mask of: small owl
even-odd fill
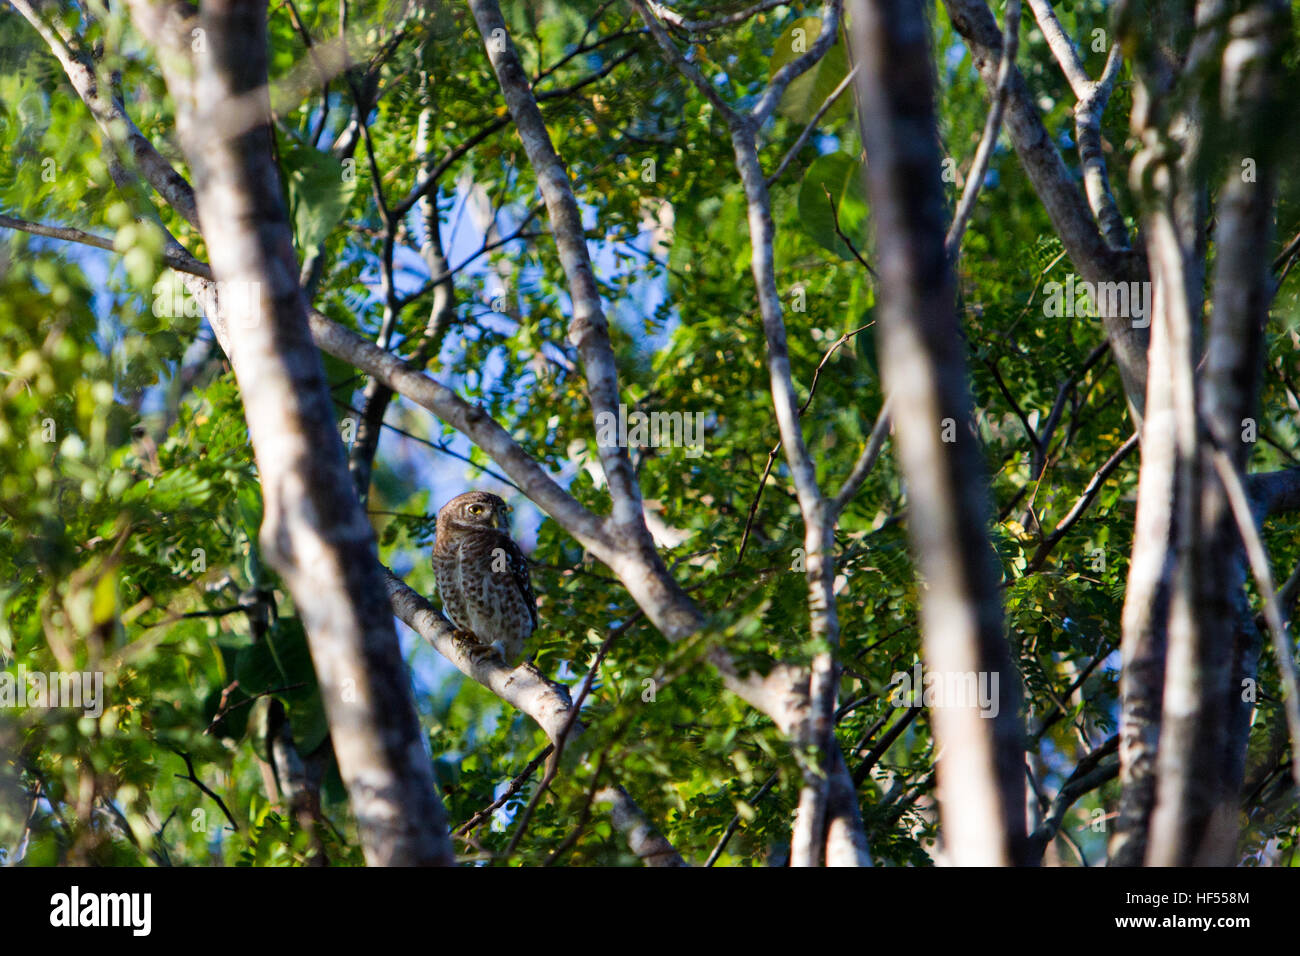
[[[471,645],[470,653],[478,658],[494,652],[508,664],[514,664],[539,621],[526,558],[508,533],[508,504],[494,494],[470,491],[451,500],[438,512],[433,558],[436,580],[445,615],[458,630],[457,638]]]

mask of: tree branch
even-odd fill
[[[1022,165],[1074,265],[1088,282],[1140,281],[1147,278],[1144,263],[1133,253],[1111,249],[1101,235],[1085,195],[1081,192],[1038,113],[1035,99],[1018,70],[1012,70],[1004,123]],[[998,68],[1001,62],[1002,36],[984,0],[943,0],[954,29],[964,38],[991,96],[998,87]],[[1146,355],[1149,336],[1145,328],[1136,328],[1128,315],[1102,315],[1102,320],[1113,349],[1130,406],[1140,416],[1146,393]]]
[[[104,95],[91,58],[81,47],[77,37],[59,26],[51,26],[43,20],[30,0],[9,0],[40,34],[59,61],[78,95],[86,105],[109,141],[130,155],[146,180],[180,216],[197,228],[199,223],[194,191],[190,185],[155,148],[128,116],[122,103],[114,97]]]
[[[1102,744],[1083,758],[1058,791],[1042,821],[1029,838],[1029,851],[1033,859],[1040,860],[1048,845],[1060,829],[1066,813],[1079,798],[1119,775],[1119,762],[1115,761],[1100,766],[1105,757],[1117,752],[1119,739],[1118,735],[1112,735]]]
[[[987,531],[989,512],[981,451],[970,430],[971,400],[955,306],[954,278],[944,245],[945,215],[933,100],[932,58],[919,0],[857,0],[851,12],[855,58],[863,67],[858,79],[859,125],[867,156],[866,176],[880,275],[878,316],[880,369],[893,406],[897,452],[908,484],[910,541],[919,576],[926,582],[920,600],[926,667],[937,672],[999,674],[997,714],[988,719],[974,706],[937,708],[930,714],[936,743],[944,749],[939,768],[939,800],[946,845],[958,864],[1004,865],[1025,860],[1025,807],[1019,679],[1003,630],[998,569]],[[944,430],[955,426],[955,441],[944,441]]]
[[[434,785],[391,616],[386,611],[373,531],[352,489],[321,360],[311,340],[278,174],[272,160],[265,9],[254,0],[211,0],[202,16],[208,46],[193,59],[193,76],[178,81],[175,57],[159,56],[177,107],[183,146],[195,172],[200,221],[227,304],[229,356],[238,381],[266,506],[259,542],[267,563],[282,575],[303,621],[340,768],[368,860],[373,865],[444,865],[453,862],[445,812]],[[176,87],[192,84],[192,99]]]
[[[954,257],[959,250],[962,237],[972,214],[1001,129],[1003,116],[1010,90],[1019,38],[1020,0],[1008,0],[1001,53],[992,103],[966,184],[945,239],[945,248],[949,257]],[[1045,0],[1030,0],[1041,3]]]
[[[604,420],[618,421],[619,401],[618,375],[606,320],[588,251],[581,215],[566,169],[551,141],[528,78],[520,62],[496,0],[469,0],[469,5],[486,46],[489,57],[544,197],[574,309],[568,336],[578,350],[583,363],[593,415],[598,430]],[[654,548],[643,518],[640,490],[627,449],[615,443],[598,442],[598,450],[613,500],[612,523],[620,534],[638,538],[642,547]]]
[[[548,777],[553,777],[563,747],[575,745],[583,730],[579,715],[583,696],[576,701],[571,700],[567,687],[549,680],[530,663],[513,669],[493,657],[474,656],[465,643],[456,639],[454,627],[425,599],[389,571],[385,572],[385,585],[393,613],[465,675],[535,721],[555,748],[554,756],[548,763]],[[626,836],[633,851],[650,866],[685,865],[668,842],[650,827],[643,813],[622,787],[607,788],[598,799],[612,803],[615,827]],[[590,688],[598,663],[590,669],[584,684],[584,694]],[[521,831],[525,821],[519,820],[516,825]],[[544,783],[536,790],[539,795],[544,791]]]

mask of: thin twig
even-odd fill
[[[498,809],[517,793],[543,762],[554,751],[554,745],[548,743],[510,783],[502,794],[489,805],[476,813],[462,825],[453,831],[456,836],[464,836],[487,820]]]
[[[750,505],[735,565],[739,566],[744,557],[758,507],[765,487],[777,457],[781,450],[781,443],[779,439],[770,451],[755,495]],[[837,350],[853,336],[874,325],[874,321],[842,335],[823,356],[815,370],[807,398],[797,412],[801,418],[809,406],[815,393],[822,369]],[[875,427],[881,426],[879,418]],[[858,470],[855,465],[854,473]]]
[[[718,842],[704,863],[704,867],[712,867],[725,849],[730,840],[738,828],[741,821],[741,813],[736,813],[728,824]],[[755,806],[771,791],[779,776],[777,772],[773,772],[755,794],[746,802],[751,806]]]
[[[868,753],[853,774],[854,786],[861,786],[874,767],[906,728],[919,716],[922,707],[905,707],[906,713],[892,725],[883,737]]]
[[[792,161],[802,149],[825,115],[849,86],[857,74],[859,66],[855,65],[828,96],[782,159],[773,173],[767,178],[766,183],[769,188],[778,180]]]
[[[1050,534],[1040,544],[1026,567],[1026,573],[1031,573],[1040,569],[1052,551],[1074,524],[1079,520],[1098,494],[1105,482],[1124,460],[1139,445],[1139,434],[1134,432],[1111,456],[1094,475],[1070,511]]]
[[[1060,788],[1040,824],[1029,837],[1035,856],[1041,856],[1050,841],[1059,831],[1066,812],[1080,797],[1116,777],[1119,772],[1119,761],[1114,761],[1102,767],[1102,762],[1105,757],[1116,752],[1118,745],[1118,735],[1112,735],[1105,742],[1082,758],[1077,766]]]
[[[239,832],[239,826],[235,819],[220,796],[198,778],[190,754],[175,748],[169,748],[184,760],[187,770],[187,774],[174,774],[177,778],[187,780],[195,784],[198,789],[214,801],[218,806],[235,831]]]
[[[522,813],[505,852],[506,857],[512,856],[526,830],[534,811],[556,776],[567,740],[578,722],[582,706],[592,687],[599,668],[616,639],[641,617],[640,611],[612,630],[600,647],[579,691],[571,706],[566,722],[554,742],[554,753],[548,761],[546,771],[534,794]]]
[[[73,242],[117,253],[114,239],[95,235],[75,228],[43,225],[0,214],[0,227],[44,237]],[[184,250],[168,246],[163,253],[163,258],[167,266],[173,269],[211,279],[212,273],[209,267],[195,259]]]
[[[971,217],[1001,129],[1003,116],[1010,90],[1019,38],[1020,0],[1008,0],[1005,15],[1003,50],[1000,61],[995,94],[967,181],[945,240],[945,251],[949,258],[954,258]]]
[[[1284,710],[1291,739],[1292,773],[1296,786],[1300,788],[1300,683],[1297,679],[1295,656],[1272,579],[1268,557],[1258,531],[1245,488],[1233,462],[1225,452],[1217,448],[1211,452],[1215,468],[1222,482],[1241,536],[1254,577],[1264,605],[1264,615],[1273,643],[1278,669],[1284,692]]]

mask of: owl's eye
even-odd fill
[[[469,508],[469,512],[474,515],[479,515],[483,513],[484,507],[480,505],[474,505]]]

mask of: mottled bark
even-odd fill
[[[1122,796],[1118,826],[1111,848],[1112,865],[1223,865],[1234,860],[1238,795],[1251,709],[1240,684],[1253,676],[1259,639],[1245,597],[1240,521],[1246,510],[1242,479],[1250,457],[1242,430],[1254,413],[1271,281],[1268,271],[1274,173],[1267,160],[1271,45],[1285,32],[1285,7],[1259,2],[1230,18],[1222,0],[1162,5],[1154,19],[1125,3],[1118,18],[1135,52],[1134,132],[1144,144],[1130,171],[1134,192],[1140,195],[1155,293],[1148,400],[1136,530],[1125,611],[1121,719]],[[1206,117],[1229,124],[1227,177],[1219,195],[1213,304],[1199,385],[1195,382],[1205,265],[1206,191],[1202,169],[1220,157],[1203,155]],[[1247,183],[1240,161],[1246,155],[1259,162],[1259,173]],[[1257,507],[1266,508],[1267,482],[1258,482]]]
[[[619,397],[618,375],[609,335],[609,329],[593,271],[579,209],[566,168],[554,148],[527,75],[519,59],[496,0],[468,0],[506,102],[545,201],[573,307],[568,336],[581,355],[593,417],[618,413]],[[597,448],[613,501],[612,521],[622,534],[651,540],[643,519],[640,492],[627,449],[612,443]]]
[[[1128,282],[1148,279],[1144,262],[1129,251],[1109,246],[1093,216],[1087,197],[1064,162],[1037,109],[1036,101],[1019,71],[1014,69],[1010,81],[1004,124],[1022,165],[1080,277],[1089,282]],[[995,20],[984,0],[943,0],[951,22],[967,44],[981,76],[991,95],[996,95],[1003,40]],[[1128,315],[1113,314],[1103,308],[1100,317],[1117,364],[1131,410],[1139,420],[1146,393],[1146,358],[1148,331]]]
[[[437,794],[384,591],[372,529],[352,489],[321,360],[311,338],[278,177],[271,155],[264,8],[247,0],[215,0],[205,6],[198,23],[206,31],[207,49],[193,58],[190,82],[178,77],[174,49],[162,58],[181,121],[182,142],[195,173],[199,217],[220,289],[231,362],[240,388],[262,488],[265,514],[259,542],[267,562],[282,575],[304,623],[341,770],[358,824],[367,861],[374,865],[450,864],[452,857],[445,813]]]
[[[861,124],[879,272],[879,361],[893,410],[897,447],[909,490],[909,534],[924,587],[921,600],[926,669],[941,673],[984,673],[998,676],[998,713],[987,718],[974,706],[936,707],[931,720],[939,749],[938,788],[945,847],[957,864],[1011,864],[1026,860],[1025,787],[1019,680],[1003,631],[998,570],[987,534],[989,514],[980,448],[971,428],[971,400],[955,306],[955,286],[944,248],[946,214],[935,131],[931,55],[925,18],[916,0],[857,0],[852,10]]]
[[[757,133],[791,81],[820,61],[838,36],[841,10],[839,0],[833,0],[824,7],[820,33],[807,50],[778,70],[750,111],[734,109],[683,55],[643,0],[630,0],[671,62],[719,111],[727,125],[745,197],[751,249],[751,266],[766,343],[765,358],[781,444],[790,471],[804,526],[804,557],[811,636],[827,645],[809,664],[808,701],[792,738],[805,775],[792,833],[791,866],[819,866],[826,851],[832,783],[834,779],[834,714],[840,675],[834,652],[839,642],[839,623],[834,591],[834,530],[841,505],[827,500],[818,484],[815,464],[800,427],[800,408],[794,385],[781,300],[777,285],[771,200],[758,153]],[[852,826],[855,816],[840,814],[839,827]],[[855,854],[839,852],[839,861],[858,858]],[[865,852],[865,838],[856,840]]]
[[[455,640],[453,626],[424,598],[412,590],[393,574],[387,573],[385,582],[393,613],[422,637],[464,674],[534,720],[556,748],[563,745],[565,754],[576,763],[585,761],[586,757],[582,742],[584,729],[574,710],[575,705],[566,686],[548,680],[531,663],[512,668],[494,658],[470,655],[464,642]],[[621,786],[603,787],[596,795],[596,802],[611,804],[611,818],[615,828],[627,839],[630,849],[649,866],[683,866],[687,865],[669,841],[658,832],[632,798]]]
[[[1159,864],[1228,864],[1234,860],[1237,792],[1242,778],[1251,707],[1240,682],[1253,676],[1259,639],[1244,594],[1245,566],[1237,524],[1223,480],[1216,476],[1212,457],[1219,449],[1234,472],[1241,475],[1249,463],[1251,445],[1243,439],[1243,428],[1256,414],[1265,327],[1272,285],[1269,263],[1276,170],[1268,122],[1276,96],[1276,43],[1285,30],[1286,5],[1253,3],[1228,21],[1229,41],[1223,46],[1219,105],[1232,133],[1224,183],[1218,194],[1213,305],[1209,324],[1199,402],[1204,436],[1201,448],[1195,567],[1196,617],[1204,633],[1196,663],[1202,718],[1195,741],[1183,740],[1166,758],[1179,769],[1161,780],[1149,860]],[[1222,18],[1222,4],[1211,4],[1197,19]],[[1243,176],[1243,158],[1258,164],[1255,177]]]

